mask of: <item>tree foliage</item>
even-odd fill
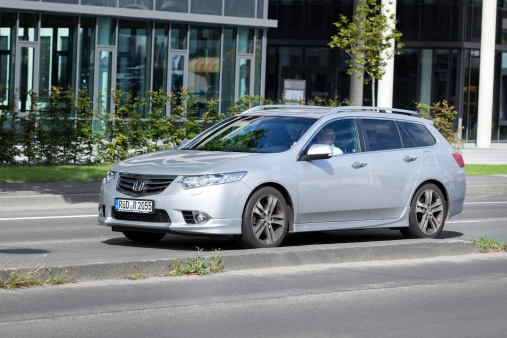
[[[445,100],[435,103],[431,106],[421,103],[417,103],[417,111],[422,117],[433,121],[435,127],[446,139],[453,147],[459,151],[463,148],[464,142],[462,139],[457,138],[454,128],[455,121],[458,114],[454,106],[449,106],[447,101]],[[458,131],[463,130],[462,126]]]
[[[337,29],[337,34],[332,36],[329,45],[332,48],[342,48],[351,58],[346,61],[349,67],[348,74],[350,75],[357,71],[368,76],[363,76],[364,83],[372,82],[372,96],[374,106],[375,104],[375,81],[382,79],[385,73],[385,68],[388,60],[398,53],[400,55],[403,44],[399,42],[402,34],[398,30],[394,29],[390,26],[390,21],[396,24],[395,15],[391,13],[375,0],[359,0],[359,5],[355,14],[351,20],[342,14],[338,21],[334,23]],[[392,46],[392,39],[394,39],[396,46]]]

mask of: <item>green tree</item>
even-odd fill
[[[376,0],[359,0],[359,5],[356,9],[356,13],[350,21],[346,16],[341,15],[339,20],[333,24],[337,27],[337,34],[332,36],[329,45],[332,48],[344,48],[346,53],[350,55],[351,59],[346,61],[349,67],[348,74],[350,75],[357,71],[364,74],[363,79],[365,84],[372,80],[372,98],[373,106],[375,106],[375,96],[376,92],[375,81],[381,79],[385,73],[386,62],[396,54],[400,54],[403,44],[399,42],[402,34],[397,30],[391,27],[390,21],[396,24],[395,15],[391,13],[387,10],[383,11],[383,4],[378,4]],[[392,46],[392,39],[394,39],[396,46]]]

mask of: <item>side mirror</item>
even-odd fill
[[[327,159],[332,157],[333,153],[332,149],[330,145],[320,144],[314,144],[309,148],[306,156],[304,159],[309,161],[310,160]]]

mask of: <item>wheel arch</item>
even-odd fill
[[[291,232],[293,228],[295,214],[294,216],[294,206],[293,201],[291,196],[287,190],[284,186],[278,183],[272,182],[267,182],[258,186],[251,191],[246,201],[248,201],[254,193],[261,189],[265,187],[271,187],[277,189],[281,193],[284,198],[288,208],[289,208],[289,232]],[[243,214],[247,204],[246,202],[243,208]]]
[[[421,183],[415,188],[411,198],[410,201],[412,201],[417,191],[424,185],[429,183],[434,184],[441,190],[444,195],[446,206],[447,212],[446,219],[450,213],[450,199],[448,191],[445,186],[444,184],[443,184],[439,181],[434,179],[430,179]]]

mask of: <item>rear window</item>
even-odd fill
[[[434,145],[437,142],[433,136],[425,126],[417,123],[403,122],[398,121],[398,122],[402,129],[406,132],[413,143],[418,147],[425,147]]]

